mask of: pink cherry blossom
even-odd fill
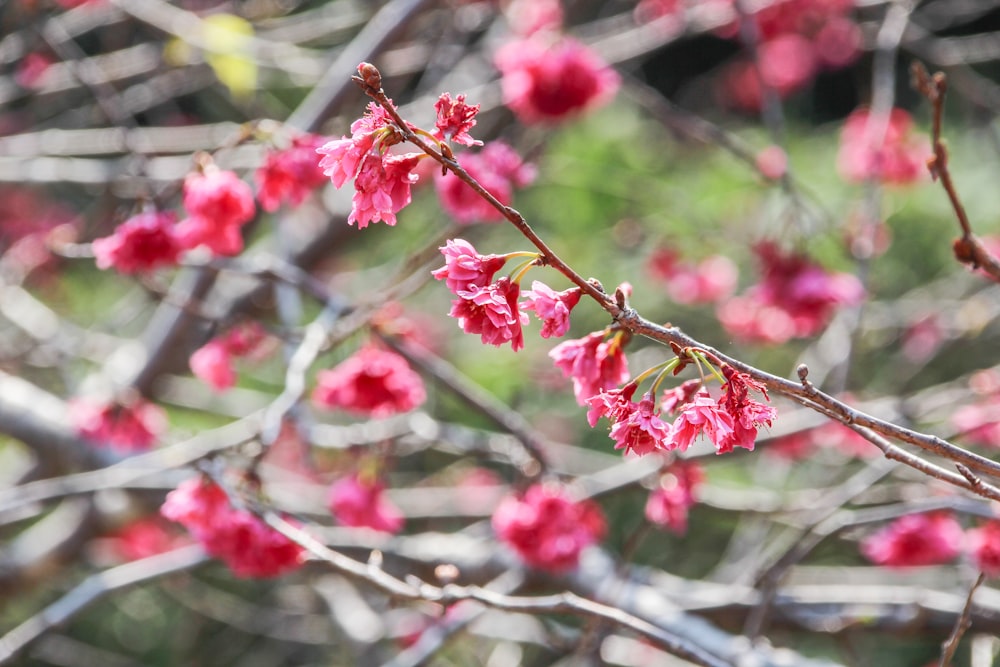
[[[493,514],[492,525],[499,539],[512,548],[528,565],[553,572],[567,571],[576,568],[582,549],[601,540],[606,531],[606,524],[599,506],[591,501],[573,501],[562,487],[550,485],[533,485],[522,496],[510,495],[501,502]]]
[[[589,406],[587,417],[591,427],[595,427],[600,418],[607,417],[613,424],[626,418],[639,409],[637,404],[631,399],[638,386],[636,382],[631,382],[621,389],[603,390],[587,399],[585,403]]]
[[[696,462],[676,462],[659,479],[657,485],[650,494],[645,505],[645,516],[651,523],[668,529],[677,534],[683,535],[687,529],[688,510],[695,504],[698,491],[704,480],[704,471]]]
[[[568,378],[572,379],[576,400],[581,405],[586,405],[588,399],[601,391],[617,387],[629,379],[628,363],[623,350],[623,335],[619,333],[613,334],[608,340],[604,340],[605,332],[595,332],[581,339],[567,340],[553,348],[549,353],[555,364]]]
[[[249,512],[231,507],[225,493],[213,483],[197,477],[181,483],[175,490],[169,493],[161,509],[161,514],[167,518],[180,523],[198,540],[209,554],[225,562],[236,575],[241,577],[260,578],[277,576],[301,567],[306,553],[300,546],[274,530]]]
[[[462,94],[457,95],[455,99],[451,98],[450,93],[444,92],[435,104],[436,116],[434,137],[442,141],[449,141],[466,146],[483,145],[482,141],[474,140],[468,133],[476,123],[475,117],[480,109],[480,105],[469,105],[465,103],[466,96]]]
[[[502,75],[501,84],[505,103],[526,124],[561,121],[571,116],[606,104],[615,95],[620,83],[620,76],[597,55],[584,45],[569,37],[563,37],[554,41],[547,35],[539,35],[531,38],[508,42],[497,51],[495,62]]]
[[[528,316],[519,310],[518,301],[520,286],[505,276],[496,282],[482,287],[471,286],[466,290],[457,290],[458,299],[454,300],[449,315],[457,319],[460,327],[467,333],[480,334],[483,343],[499,346],[510,341],[514,352],[523,348],[523,337],[522,326],[528,323]]]
[[[440,249],[445,258],[445,266],[431,272],[438,281],[444,279],[449,290],[456,294],[461,290],[467,290],[477,287],[483,287],[493,282],[494,275],[507,261],[505,257],[496,255],[480,255],[470,243],[462,239],[446,240],[446,245]]]
[[[915,182],[926,175],[926,161],[931,152],[927,137],[916,132],[912,118],[904,109],[893,108],[888,116],[874,117],[868,109],[861,108],[855,111],[848,117],[842,130],[837,162],[838,170],[844,179],[853,182],[875,180],[885,184],[903,185]]]
[[[967,531],[965,535],[966,547],[975,566],[989,577],[995,577],[1000,576],[1000,521],[991,520],[978,527]]]
[[[192,173],[185,179],[183,201],[189,217],[178,224],[176,232],[184,248],[193,248],[204,245],[217,255],[236,255],[244,248],[240,228],[255,216],[255,207],[252,189],[233,172],[210,167],[199,173]]]
[[[500,140],[491,142],[479,152],[462,154],[458,159],[459,163],[470,175],[502,204],[509,205],[513,202],[514,188],[527,186],[535,177],[535,167],[523,162],[515,150]],[[462,223],[502,221],[503,214],[451,171],[435,171],[435,184],[441,205],[456,221]]]
[[[98,268],[103,269],[114,268],[121,273],[128,274],[153,270],[160,267],[176,265],[183,249],[175,232],[175,215],[169,212],[147,212],[133,216],[117,227],[112,235],[94,240],[92,246]]]
[[[673,301],[680,304],[714,303],[730,297],[736,286],[739,273],[734,263],[726,257],[719,255],[709,256],[696,264],[680,261],[674,250],[660,249],[653,253],[648,262],[649,271],[656,277],[665,281],[667,291]]]
[[[671,425],[660,419],[653,394],[649,391],[637,404],[633,403],[634,409],[627,413],[621,409],[618,419],[612,427],[609,436],[616,442],[615,449],[623,449],[625,454],[631,453],[642,456],[664,449],[673,449]]]
[[[673,414],[678,412],[681,407],[692,400],[702,387],[702,380],[696,378],[684,382],[680,385],[664,392],[661,397],[661,408],[664,412]]]
[[[45,76],[49,71],[54,61],[49,55],[33,51],[24,55],[16,67],[14,79],[19,86],[30,89],[41,88],[45,80]]]
[[[363,229],[371,222],[382,221],[391,226],[397,223],[395,214],[411,202],[411,185],[417,181],[418,177],[413,171],[422,155],[417,153],[382,156],[368,154],[365,158],[355,179],[355,191],[352,210],[347,220],[349,224],[357,221],[358,229]]]
[[[402,529],[405,520],[401,512],[384,496],[384,485],[376,481],[364,481],[360,475],[355,474],[340,479],[331,486],[328,498],[328,505],[333,516],[340,524],[351,527],[367,527],[380,532],[397,533]]]
[[[70,419],[78,434],[98,447],[107,447],[119,453],[128,453],[148,450],[152,448],[167,426],[166,413],[158,406],[141,399],[135,399],[126,404],[101,401],[85,398],[77,398],[70,401],[69,408]]]
[[[720,443],[733,437],[734,424],[732,416],[704,391],[695,395],[692,400],[681,406],[679,414],[672,424],[668,440],[663,447],[667,449],[678,449],[684,452],[697,436],[704,434],[717,448],[717,453],[723,453]]]
[[[269,212],[277,211],[283,201],[294,207],[300,205],[311,192],[325,183],[327,179],[316,160],[316,154],[324,139],[318,135],[304,134],[294,138],[290,146],[281,150],[272,150],[267,153],[264,163],[254,174],[258,190],[257,197],[263,209]]]
[[[828,272],[802,255],[782,252],[773,242],[763,242],[754,247],[764,271],[760,282],[746,290],[742,295],[730,299],[718,307],[717,316],[728,332],[741,339],[769,343],[781,343],[793,338],[813,335],[824,327],[839,306],[858,304],[865,296],[864,288],[856,277],[849,274]]]
[[[739,372],[726,363],[721,370],[727,382],[723,385],[723,395],[719,402],[732,418],[733,430],[716,440],[717,453],[727,453],[737,446],[753,451],[758,429],[761,426],[771,426],[777,410],[750,397],[750,391],[760,393],[765,400],[769,400],[765,387],[745,373]]]
[[[405,358],[394,352],[370,344],[361,348],[353,355],[332,369],[318,372],[317,385],[312,394],[312,400],[315,405],[327,409],[342,409],[374,417],[385,417],[412,410],[422,404],[426,395],[422,379],[409,365]]]
[[[218,392],[223,392],[232,387],[236,381],[236,373],[233,367],[233,358],[226,345],[221,340],[212,340],[195,351],[189,359],[189,364],[194,375]]]
[[[131,561],[145,558],[172,550],[190,542],[186,537],[168,530],[163,520],[152,516],[133,521],[123,526],[107,537],[111,549],[116,557],[126,561]]]
[[[957,408],[951,417],[951,421],[957,432],[957,436],[972,444],[994,448],[1000,448],[1000,393],[995,393],[981,398],[977,401]]]
[[[894,568],[943,564],[955,558],[961,551],[963,536],[961,526],[949,512],[934,512],[903,516],[877,532],[864,539],[861,544],[861,552],[869,560],[876,564]]]
[[[532,289],[524,293],[525,300],[520,306],[523,310],[533,311],[543,323],[540,335],[544,338],[565,336],[570,326],[569,314],[580,300],[582,292],[579,287],[570,288],[561,292],[556,292],[542,282],[535,280],[532,284]]]

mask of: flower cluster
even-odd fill
[[[209,554],[224,561],[236,575],[242,577],[260,578],[277,576],[296,569],[302,564],[305,554],[303,549],[283,535],[275,531],[249,512],[232,508],[224,491],[215,484],[199,477],[187,480],[169,493],[161,509],[162,516],[182,524],[202,545]]]
[[[616,331],[606,338],[606,331],[592,333],[580,339],[567,340],[550,350],[549,355],[564,375],[572,380],[575,398],[580,405],[587,405],[590,398],[605,390],[615,388],[627,381],[630,376],[624,346],[628,339],[628,335],[621,331]]]
[[[233,365],[236,358],[255,355],[261,350],[267,338],[267,333],[259,323],[252,321],[230,329],[225,335],[214,338],[194,352],[189,359],[189,364],[194,375],[206,383],[218,392],[224,392],[235,384],[237,377]]]
[[[873,180],[886,184],[903,185],[917,181],[926,174],[926,160],[931,152],[927,137],[914,131],[914,121],[904,109],[893,108],[888,115],[878,116],[872,114],[868,109],[862,108],[853,112],[846,120],[841,133],[837,164],[838,170],[844,179],[851,182],[862,182]]]
[[[425,401],[425,390],[421,378],[409,365],[405,358],[396,353],[369,343],[334,368],[320,372],[317,376],[317,384],[312,395],[314,405],[327,409],[342,409],[374,417],[385,417],[415,409]]]
[[[599,506],[591,501],[574,501],[562,487],[551,485],[533,485],[521,496],[511,495],[504,498],[493,513],[492,524],[497,536],[508,545],[529,565],[554,572],[566,571],[576,566],[582,549],[601,540],[606,531],[606,523]]]
[[[96,446],[109,448],[115,452],[128,453],[151,449],[167,426],[166,413],[159,406],[140,399],[133,400],[126,403],[99,401],[83,398],[77,398],[69,402],[69,417],[79,435]]]
[[[255,172],[254,177],[258,188],[257,197],[263,210],[274,213],[283,201],[293,206],[301,205],[309,193],[326,183],[326,176],[320,168],[316,159],[316,152],[325,141],[322,137],[310,134],[303,134],[293,138],[290,146],[280,150],[270,150],[265,157],[264,164]]]
[[[775,243],[763,242],[754,247],[762,266],[762,277],[760,282],[746,290],[742,295],[730,299],[718,307],[717,316],[726,330],[734,336],[744,340],[767,343],[782,343],[792,338],[810,336],[819,331],[829,321],[837,307],[857,304],[864,298],[865,292],[859,280],[852,275],[844,273],[830,273],[801,255],[792,253],[784,254]]]
[[[470,175],[502,204],[508,205],[512,204],[514,187],[525,187],[535,179],[535,168],[523,162],[513,148],[501,141],[494,141],[477,153],[464,154],[458,159],[459,163]],[[450,171],[437,171],[435,175],[435,185],[442,208],[460,223],[502,221],[503,217],[500,211],[478,194],[473,188]]]
[[[759,393],[768,401],[766,389],[748,375],[737,371],[727,364],[722,364],[722,373],[725,379],[720,398],[715,399],[700,386],[700,381],[690,381],[665,394],[660,406],[656,405],[654,390],[647,391],[637,403],[632,398],[638,386],[635,380],[621,389],[602,390],[587,399],[589,423],[593,426],[604,416],[612,423],[609,435],[616,443],[615,448],[641,456],[658,451],[685,450],[700,436],[704,435],[715,445],[717,454],[731,452],[736,446],[753,451],[758,430],[762,426],[770,426],[776,415],[774,408],[752,398],[751,391]],[[671,424],[662,419],[664,412],[677,414]]]
[[[189,249],[204,245],[216,255],[230,256],[239,254],[243,250],[242,226],[252,220],[256,212],[252,189],[233,172],[219,169],[214,164],[207,164],[200,171],[189,174],[185,180],[183,192],[183,205],[190,216],[179,223],[175,230],[183,247]]]
[[[112,268],[123,274],[130,274],[149,271],[166,266],[175,266],[185,249],[176,231],[175,216],[172,212],[149,211],[133,216],[117,227],[110,236],[96,239],[91,244],[98,268],[104,270]]]
[[[405,520],[401,512],[384,496],[384,484],[374,480],[366,480],[361,474],[353,474],[337,481],[331,486],[328,497],[328,505],[332,515],[342,525],[352,527],[366,527],[380,532],[397,533],[402,529]]]
[[[659,479],[657,485],[650,494],[645,505],[645,516],[651,523],[668,529],[677,534],[682,535],[686,532],[688,511],[695,504],[698,490],[705,478],[704,471],[696,462],[676,462]]]
[[[510,256],[533,253],[515,253],[504,256],[479,254],[470,243],[462,239],[447,240],[445,246],[440,249],[445,258],[445,266],[431,272],[434,277],[445,282],[456,298],[448,315],[457,319],[460,327],[468,333],[479,334],[484,343],[499,346],[509,342],[515,352],[524,346],[522,327],[530,322],[524,311],[534,312],[542,322],[542,337],[561,336],[568,332],[570,312],[580,300],[579,287],[557,292],[539,281],[534,281],[531,290],[524,293],[525,301],[520,301],[522,294],[519,283],[507,276],[494,279],[496,274],[506,263]]]

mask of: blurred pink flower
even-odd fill
[[[171,212],[145,212],[131,217],[116,228],[112,235],[94,240],[92,246],[98,268],[102,269],[115,268],[119,273],[128,274],[149,271],[161,267],[176,265],[183,250],[175,229],[175,215]]]
[[[884,184],[901,185],[913,183],[926,175],[926,160],[932,154],[927,137],[914,131],[914,124],[909,114],[904,109],[894,108],[887,117],[874,117],[868,109],[862,108],[853,112],[846,120],[841,133],[840,146],[837,158],[837,167],[843,179],[853,182],[875,180]]]
[[[180,222],[175,230],[184,248],[193,248],[204,245],[217,255],[229,256],[238,254],[244,248],[240,228],[255,216],[255,207],[252,189],[233,172],[209,168],[203,172],[191,174],[185,179],[183,197],[184,206],[190,217]]]
[[[995,577],[1000,576],[1000,521],[991,520],[976,528],[971,529],[965,533],[966,547],[975,566],[989,577]]]
[[[78,434],[98,447],[107,447],[119,453],[128,453],[149,450],[167,428],[167,414],[158,406],[141,399],[132,400],[128,405],[112,402],[95,401],[91,399],[80,397],[71,400],[69,404],[69,417]]]
[[[380,532],[397,533],[402,529],[405,520],[402,514],[384,495],[384,486],[376,481],[363,481],[360,475],[354,474],[334,482],[329,491],[328,504],[332,515],[340,524],[351,527],[367,527]]]
[[[394,352],[368,344],[332,369],[318,372],[317,385],[312,394],[312,400],[315,405],[327,409],[344,409],[357,413],[380,418],[412,410],[422,404],[426,396],[422,379],[410,366],[405,358]]]
[[[527,564],[541,569],[559,572],[576,568],[582,549],[601,540],[606,532],[606,523],[599,506],[590,500],[573,501],[562,487],[536,484],[532,486],[520,497],[513,495],[507,496],[494,511],[492,525],[499,539],[512,548]]]
[[[755,159],[755,163],[759,171],[765,178],[775,181],[782,179],[785,175],[787,171],[787,155],[783,149],[779,146],[771,144],[767,146],[756,154]]]
[[[675,462],[659,479],[657,485],[650,494],[645,505],[645,515],[648,521],[661,527],[667,528],[673,532],[682,535],[686,532],[688,511],[695,504],[698,490],[706,477],[701,466],[694,462]]]
[[[183,536],[170,531],[161,519],[154,516],[149,516],[131,522],[123,526],[108,537],[111,548],[117,557],[127,561],[138,560],[169,551],[189,543],[188,539]]]
[[[726,257],[719,255],[709,256],[696,264],[681,262],[674,251],[667,249],[655,250],[649,261],[649,270],[656,277],[665,281],[668,294],[674,302],[681,304],[714,303],[730,296],[736,287],[739,274],[734,263]]]
[[[14,79],[16,83],[24,88],[34,89],[42,86],[46,74],[53,63],[53,59],[47,55],[37,52],[31,52],[23,56],[23,57],[17,65],[14,75]]]
[[[495,62],[502,75],[501,82],[505,104],[526,124],[561,121],[571,116],[606,104],[615,95],[620,83],[619,75],[586,46],[566,36],[553,41],[550,35],[544,34],[532,38],[512,41],[503,45],[496,54]]]
[[[324,138],[316,135],[304,134],[295,137],[288,148],[268,151],[264,163],[254,174],[258,190],[257,197],[263,209],[269,212],[277,211],[283,201],[294,207],[300,205],[311,192],[325,183],[328,180],[316,161],[316,150],[323,144]]]
[[[238,577],[263,578],[277,576],[298,568],[304,560],[305,552],[300,546],[271,528],[249,512],[231,507],[225,493],[215,484],[198,477],[183,482],[174,490],[169,493],[160,511],[164,517],[180,523],[202,544],[207,553],[224,561]]]
[[[861,552],[869,560],[876,564],[895,568],[941,564],[948,562],[960,553],[963,541],[963,533],[960,525],[950,513],[944,512],[905,515],[863,540],[861,544]]]
[[[533,311],[543,323],[540,335],[544,338],[565,336],[570,326],[570,313],[580,300],[582,292],[579,287],[570,288],[561,292],[556,292],[542,282],[535,280],[532,284],[532,289],[524,293],[525,301],[520,304],[522,310]]]
[[[194,375],[218,392],[223,392],[235,385],[236,379],[232,356],[226,345],[221,340],[213,340],[194,351],[189,360],[189,365]]]
[[[462,167],[491,194],[504,205],[512,204],[514,187],[525,187],[534,179],[535,173],[533,166],[524,163],[514,149],[501,141],[493,141],[479,152],[462,154],[458,159]],[[436,188],[442,207],[459,223],[470,223],[478,221],[489,222],[503,220],[503,214],[451,171],[444,172],[436,171],[434,176]]]

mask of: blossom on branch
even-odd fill
[[[502,141],[493,141],[478,152],[462,154],[458,161],[468,174],[501,203],[508,206],[512,203],[514,188],[527,186],[535,177],[535,167],[523,162],[515,150]],[[503,214],[486,200],[467,183],[450,171],[435,173],[435,184],[441,205],[456,221],[463,223],[500,221],[504,219]]]
[[[202,171],[190,174],[184,181],[183,202],[189,216],[178,224],[176,232],[185,248],[193,248],[204,245],[217,255],[229,256],[238,254],[244,248],[240,228],[253,218],[256,211],[251,187],[231,171],[224,171],[210,165]]]
[[[550,350],[549,355],[566,377],[572,379],[576,400],[581,405],[586,405],[588,399],[603,390],[611,389],[625,383],[630,377],[627,361],[623,349],[623,334],[619,331],[605,341],[605,331],[590,334],[581,339],[567,340]]]
[[[569,37],[555,37],[550,33],[541,33],[533,37],[505,43],[497,52],[495,62],[502,75],[501,82],[505,104],[526,124],[561,121],[587,110],[602,106],[614,96],[620,84],[620,77],[599,56],[584,45]]]
[[[457,95],[455,99],[451,98],[450,93],[444,92],[435,104],[436,116],[434,137],[442,141],[449,141],[466,146],[483,145],[483,141],[474,140],[468,133],[476,123],[475,117],[480,109],[480,105],[469,105],[465,103],[466,96],[462,94]]]
[[[337,480],[329,489],[328,504],[332,515],[342,525],[352,527],[367,527],[380,532],[397,533],[402,529],[405,520],[400,510],[384,496],[384,485],[376,481],[365,481],[359,473]]]
[[[446,240],[446,246],[439,248],[445,258],[445,266],[430,272],[438,280],[445,280],[449,290],[456,294],[461,290],[467,290],[477,287],[483,287],[491,283],[495,274],[508,261],[505,257],[497,255],[480,255],[470,243],[462,239]]]
[[[69,402],[69,417],[79,435],[99,447],[107,447],[119,453],[128,453],[148,450],[154,445],[167,426],[166,413],[159,406],[141,399],[132,400],[126,404],[115,402],[100,402],[85,398],[76,398]]]
[[[903,516],[862,541],[861,552],[869,560],[876,564],[891,567],[905,567],[943,564],[955,558],[961,551],[963,536],[961,526],[949,512],[933,512]]]
[[[175,215],[170,212],[150,212],[139,213],[130,218],[116,228],[112,235],[94,240],[91,246],[99,269],[113,268],[124,274],[150,271],[157,268],[176,265],[184,249],[176,232]]]
[[[701,466],[694,462],[676,462],[659,479],[657,484],[648,497],[644,512],[647,520],[654,524],[668,529],[677,534],[683,535],[686,531],[688,511],[695,504],[697,493],[704,480],[705,475]]]
[[[723,396],[720,400],[720,404],[732,418],[733,430],[716,441],[718,453],[727,453],[737,446],[753,451],[758,429],[762,425],[771,426],[776,414],[776,409],[750,398],[750,390],[761,394],[765,400],[769,400],[766,388],[748,375],[737,371],[728,364],[724,364],[721,370],[727,382],[723,385]]]
[[[512,548],[528,565],[553,572],[567,571],[577,566],[580,553],[584,548],[601,540],[606,532],[606,523],[599,506],[590,500],[574,501],[561,486],[535,484],[521,496],[511,495],[503,499],[492,515],[492,525],[499,539]]]
[[[248,511],[232,508],[224,491],[212,482],[197,477],[183,482],[174,490],[169,493],[160,511],[167,518],[180,523],[201,543],[207,553],[224,561],[237,576],[252,578],[275,577],[298,568],[304,560],[305,552],[301,547],[270,527]]]
[[[692,399],[680,407],[680,411],[671,428],[667,449],[678,449],[684,452],[699,435],[703,434],[716,446],[718,454],[733,449],[724,449],[723,444],[733,437],[734,425],[732,416],[710,397],[707,391],[700,391]]]
[[[325,183],[327,179],[316,160],[317,149],[323,144],[325,138],[311,134],[304,134],[295,137],[288,148],[268,151],[264,163],[254,174],[258,190],[257,196],[262,208],[269,212],[275,212],[284,201],[293,207],[300,205],[311,192]]]
[[[653,393],[648,391],[639,402],[627,406],[630,410],[621,409],[616,420],[611,429],[609,435],[616,442],[615,449],[623,449],[625,454],[632,453],[642,456],[652,453],[658,450],[673,449],[671,425],[660,419]]]
[[[350,357],[332,369],[318,372],[317,385],[312,394],[312,400],[315,405],[327,409],[344,409],[357,413],[379,418],[413,410],[424,402],[426,395],[422,379],[410,366],[406,359],[397,353],[370,344],[361,348]]]
[[[553,290],[542,282],[535,280],[532,284],[532,289],[524,293],[525,301],[520,304],[522,310],[533,311],[543,323],[540,335],[544,338],[565,336],[570,326],[569,314],[581,299],[582,291],[578,286],[559,292]]]
[[[528,324],[528,316],[518,309],[518,300],[520,293],[520,285],[504,276],[494,283],[481,287],[471,286],[467,289],[460,289],[456,293],[459,298],[453,301],[449,316],[456,318],[461,328],[467,333],[480,334],[483,343],[499,346],[510,341],[513,350],[517,351],[524,347],[522,326]]]

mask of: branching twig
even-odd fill
[[[946,641],[942,643],[942,655],[939,663],[939,667],[950,667],[953,656],[964,633],[971,625],[971,621],[970,617],[971,613],[973,597],[976,591],[983,582],[985,578],[985,573],[980,572],[977,578],[970,588],[964,605],[961,613],[956,621],[955,626],[951,634]]]

